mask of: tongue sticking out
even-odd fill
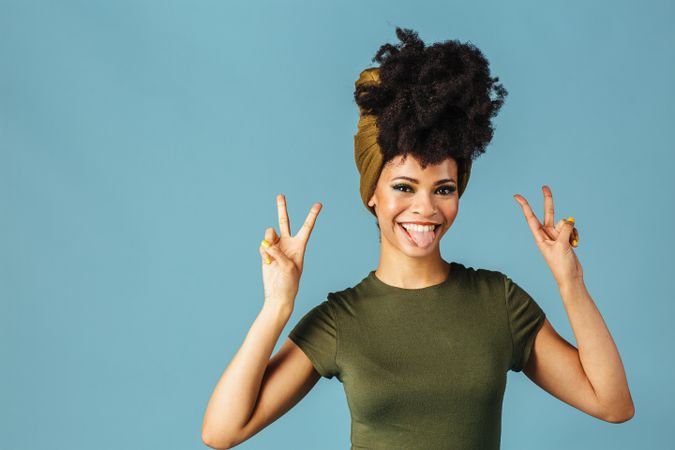
[[[415,242],[417,246],[421,247],[425,247],[429,245],[434,239],[434,230],[428,231],[424,231],[406,230]]]

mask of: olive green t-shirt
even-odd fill
[[[526,291],[501,272],[474,268],[452,261],[449,276],[443,283],[418,289],[408,289],[391,286],[378,279],[373,270],[355,286],[328,294],[327,299],[307,312],[288,335],[308,356],[318,373],[329,379],[334,376],[343,384],[351,416],[351,449],[423,450],[446,449],[500,449],[502,403],[508,370],[521,371],[528,359],[535,336],[544,323],[545,313]]]

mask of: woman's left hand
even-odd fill
[[[577,281],[583,281],[583,270],[573,249],[572,241],[577,246],[578,234],[575,229],[573,217],[571,221],[561,219],[554,227],[554,207],[551,189],[545,184],[542,188],[544,195],[544,224],[542,225],[530,207],[526,199],[519,194],[515,194],[514,197],[521,207],[528,225],[534,237],[535,242],[549,267],[559,287]]]

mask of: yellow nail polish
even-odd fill
[[[573,223],[575,222],[575,220],[573,216],[569,216],[566,220]]]
[[[573,240],[572,242],[572,246],[576,247],[578,242],[577,240]]]
[[[262,246],[266,248],[267,248],[271,245],[270,244],[267,240],[263,239],[261,243]]]
[[[271,263],[271,259],[268,257],[266,257],[265,262],[266,264],[270,264]]]

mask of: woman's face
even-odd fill
[[[368,204],[375,207],[383,245],[389,245],[410,256],[419,257],[438,251],[439,240],[451,226],[458,212],[459,200],[457,188],[458,171],[457,162],[451,157],[436,165],[429,165],[423,170],[413,155],[405,158],[399,155],[383,167],[375,191]],[[435,228],[431,230],[426,227],[408,225],[416,222],[434,224]]]

